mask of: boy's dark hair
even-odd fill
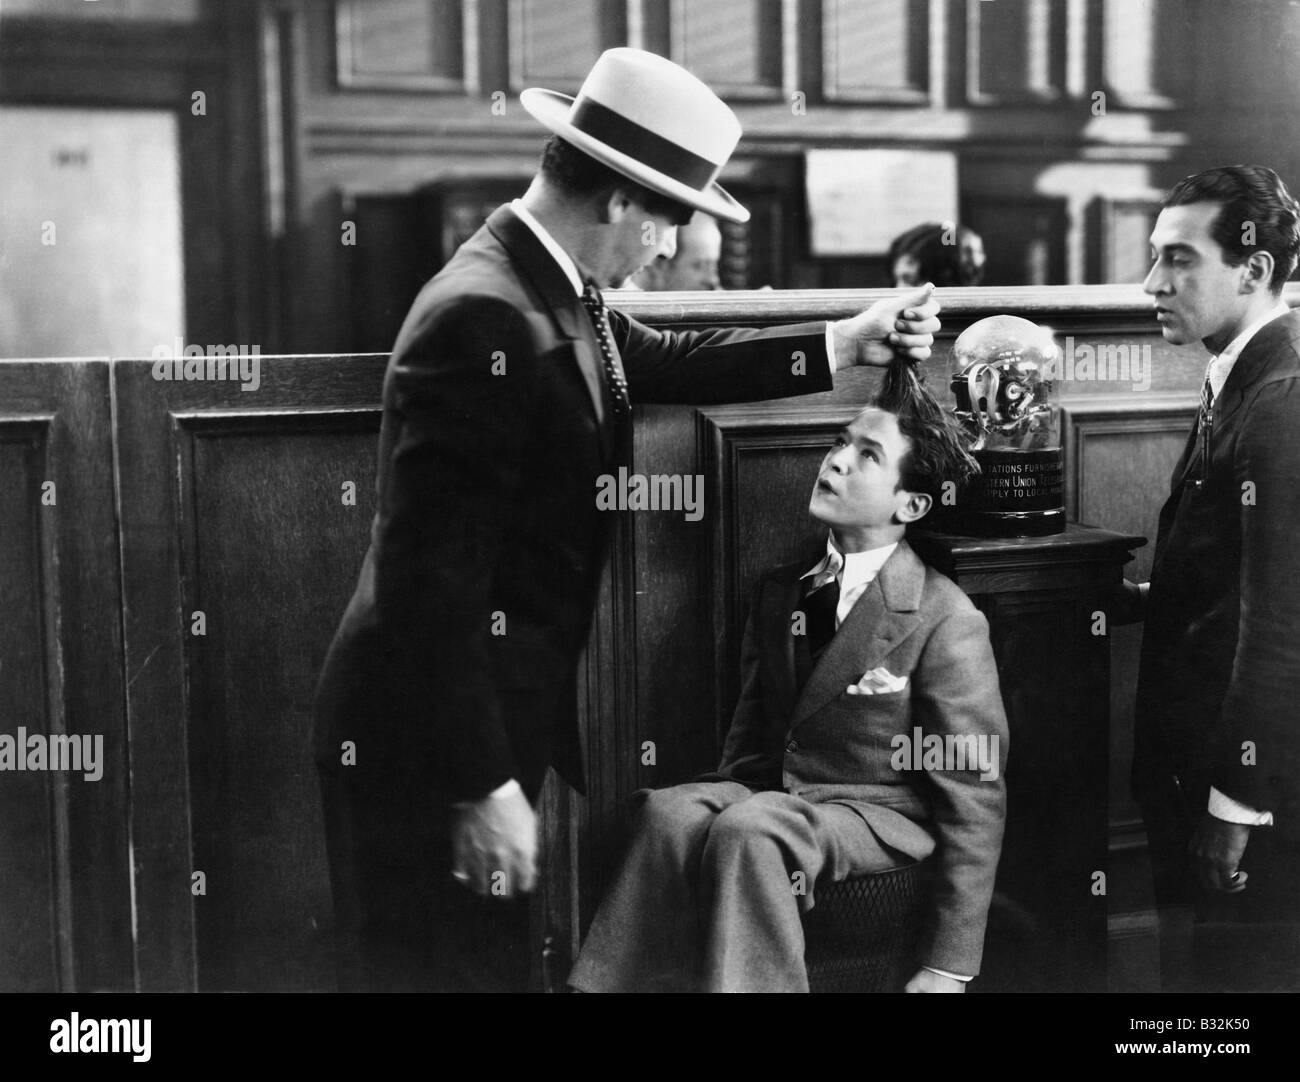
[[[1221,205],[1210,230],[1212,239],[1223,249],[1225,264],[1240,267],[1255,251],[1264,250],[1272,255],[1275,267],[1269,284],[1271,292],[1278,295],[1295,269],[1300,251],[1300,208],[1274,170],[1252,164],[1211,169],[1186,177],[1175,185],[1162,201],[1162,208],[1212,201]],[[1254,244],[1244,244],[1246,222],[1253,223]]]
[[[552,135],[545,145],[540,166],[541,175],[570,197],[582,199],[607,194],[619,187],[652,215],[666,217],[675,225],[684,225],[692,218],[694,208],[653,191],[598,161],[556,135]]]
[[[979,465],[966,448],[966,435],[927,389],[914,365],[905,361],[895,361],[888,366],[882,385],[872,405],[896,416],[900,432],[910,440],[910,449],[899,464],[900,477],[897,489],[927,494],[936,504],[940,499],[945,482],[951,481],[959,488],[971,477],[979,473]]]

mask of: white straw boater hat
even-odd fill
[[[739,140],[742,128],[734,113],[705,84],[678,65],[655,54],[631,48],[615,48],[601,54],[575,97],[535,87],[523,90],[519,99],[529,113],[562,139],[598,161],[655,192],[732,222],[747,222],[750,214],[715,181]]]

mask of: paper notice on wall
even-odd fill
[[[832,150],[806,151],[806,185],[812,252],[816,256],[856,256],[884,254],[895,236],[923,222],[956,221],[958,213],[957,156],[949,152],[882,149],[856,150]]]

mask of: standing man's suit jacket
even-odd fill
[[[596,479],[615,465],[622,434],[608,404],[595,329],[566,275],[533,233],[508,207],[501,207],[422,290],[403,325],[386,373],[377,479],[377,510],[359,582],[329,651],[317,692],[315,752],[322,767],[338,767],[341,741],[357,742],[353,779],[386,786],[407,777],[454,800],[476,800],[515,776],[533,796],[549,762],[581,789],[582,777],[574,698],[576,660],[589,630],[609,514],[596,510]],[[610,319],[633,402],[713,403],[782,397],[830,389],[824,322],[759,331],[660,333],[611,310]]]
[[[935,854],[932,910],[921,963],[968,976],[977,974],[1004,826],[1008,731],[986,619],[952,581],[927,567],[902,540],[822,652],[801,691],[797,687],[793,613],[802,611],[807,581],[800,578],[817,558],[767,571],[758,584],[742,650],[742,689],[716,775],[759,787],[777,786],[813,802],[836,802],[855,809],[884,844],[915,860]],[[896,735],[913,744],[917,726],[926,735],[996,738],[996,779],[981,780],[977,762],[964,770],[898,770],[893,765]],[[907,685],[892,694],[852,695],[845,689],[881,665],[894,677],[907,677]]]
[[[1261,327],[1238,357],[1215,403],[1208,479],[1201,489],[1189,484],[1204,475],[1200,442],[1194,430],[1173,475],[1171,493],[1161,512],[1147,603],[1136,715],[1134,787],[1143,804],[1183,798],[1196,816],[1205,811],[1209,785],[1255,809],[1273,811],[1278,832],[1300,841],[1300,313],[1293,311]],[[1253,742],[1257,766],[1243,764],[1243,742]]]

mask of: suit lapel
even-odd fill
[[[1280,345],[1295,335],[1300,324],[1300,313],[1293,311],[1287,315],[1279,316],[1267,323],[1251,338],[1233,366],[1214,404],[1214,426],[1217,431],[1221,423],[1227,423],[1245,400],[1247,390],[1269,372],[1271,358],[1281,358]]]
[[[1263,326],[1250,340],[1232,367],[1228,377],[1215,400],[1212,439],[1216,439],[1226,431],[1245,399],[1247,390],[1268,372],[1270,358],[1281,355],[1278,346],[1297,333],[1297,327],[1300,323],[1300,314],[1294,311],[1287,315],[1278,317]],[[1170,491],[1176,493],[1192,467],[1200,463],[1199,427],[1194,425],[1183,455],[1175,469]]]
[[[897,549],[888,559],[877,576],[856,603],[818,660],[795,706],[791,719],[791,729],[808,719],[845,691],[848,684],[856,682],[864,673],[879,666],[887,655],[919,626],[920,618],[917,613],[925,575],[924,566],[905,541],[900,541]]]
[[[606,408],[605,381],[599,358],[599,346],[594,327],[580,299],[574,294],[571,281],[535,234],[507,205],[502,205],[488,219],[486,225],[534,290],[562,336],[570,341],[572,355],[587,388],[596,420],[604,455],[608,458],[612,451],[613,435]]]
[[[1199,445],[1199,408],[1197,418],[1194,422],[1181,456],[1173,471],[1170,489],[1171,493],[1177,493],[1193,463],[1199,461],[1198,449]]]

